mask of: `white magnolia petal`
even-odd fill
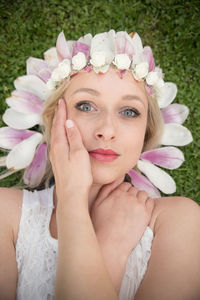
[[[90,53],[90,54],[92,58],[92,54],[96,52],[104,52],[106,56],[106,64],[110,64],[114,58],[115,54],[115,39],[114,41],[115,34],[114,30],[110,30],[109,32],[100,33],[95,35],[92,40],[91,44]]]
[[[19,170],[25,168],[32,162],[35,152],[37,145],[41,142],[42,138],[42,134],[39,133],[35,133],[35,134],[15,146],[9,153],[6,159],[6,164],[8,169],[12,169]]]
[[[40,124],[41,119],[40,115],[36,114],[25,114],[17,111],[11,108],[7,109],[2,117],[3,121],[9,126],[16,129],[27,129],[32,127],[38,124]]]
[[[153,164],[147,161],[143,161],[139,160],[138,161],[137,165],[140,171],[147,176],[150,181],[160,190],[164,193],[167,194],[171,194],[175,192],[176,190],[176,186],[175,182],[171,176],[161,169]]]
[[[11,171],[5,171],[0,174],[0,180],[1,180],[19,171],[20,170],[13,170]]]
[[[54,68],[58,66],[59,62],[57,54],[56,47],[53,47],[49,49],[45,52],[44,53],[44,58],[45,60],[49,65],[50,66]]]
[[[87,34],[82,37],[78,39],[78,42],[80,42],[88,45],[89,47],[91,45],[92,37],[93,36],[89,33]]]
[[[128,56],[131,61],[134,54],[134,50],[133,43],[132,39],[127,32],[123,31],[119,31],[121,32],[117,32],[115,36],[115,42],[116,50],[117,54],[127,55]]]
[[[24,76],[19,77],[14,81],[14,85],[17,90],[23,90],[31,92],[37,96],[42,100],[44,100],[48,98],[50,94],[50,92],[47,87],[45,83],[38,77],[34,75],[26,75]]]
[[[162,112],[164,123],[177,123],[182,124],[187,119],[189,112],[189,110],[187,106],[175,103],[176,104],[172,104],[167,107],[163,109],[162,108]]]
[[[136,33],[135,33],[132,39],[132,41],[134,49],[133,64],[137,64],[141,62],[141,55],[142,57],[143,47],[142,42],[140,36]]]
[[[158,88],[158,90],[156,86],[154,86],[154,87],[156,91],[156,97],[160,108],[162,108],[166,107],[170,104],[172,103],[176,96],[177,92],[177,88],[176,84],[175,84],[171,82],[166,82],[165,81],[164,86]]]
[[[0,157],[0,167],[6,166],[6,156],[2,157]]]
[[[192,142],[193,139],[190,131],[185,127],[180,124],[174,123],[170,123],[168,124],[164,124],[164,128],[161,140],[161,144],[164,145],[165,145],[184,146]]]

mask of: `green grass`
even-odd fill
[[[80,1],[76,0],[48,0],[4,1],[0,0],[0,7],[0,108],[0,115],[2,115],[6,107],[5,100],[14,88],[13,80],[17,77],[25,74],[26,67],[25,61],[30,56],[43,58],[43,52],[54,45],[59,32],[63,30],[67,39],[77,39],[82,35],[89,32],[93,34],[100,32],[107,31],[112,28],[117,31],[124,30],[128,32],[137,31],[142,38],[144,45],[150,45],[153,50],[156,64],[161,66],[165,74],[165,81],[171,81],[176,83],[179,91],[175,102],[187,105],[190,110],[189,119],[183,124],[191,130],[195,142],[186,147],[182,147],[186,160],[179,170],[171,172],[177,184],[177,192],[173,195],[183,195],[191,198],[200,203],[200,116],[200,89],[199,85],[200,63],[199,53],[200,49],[200,1],[174,1],[170,0],[160,1],[109,0],[105,1],[95,0],[91,1],[85,0]],[[19,180],[19,173],[1,181],[0,186],[11,186]],[[0,120],[0,126],[5,125]]]

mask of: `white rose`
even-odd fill
[[[146,77],[146,81],[148,85],[155,85],[156,83],[159,79],[158,73],[157,72],[153,72],[153,71],[149,73],[148,73]]]
[[[71,71],[70,61],[68,59],[64,59],[59,65],[58,67],[58,71],[59,73],[60,79],[64,79],[64,78],[68,77]]]
[[[131,61],[128,55],[126,54],[117,54],[115,57],[115,58],[113,62],[113,64],[117,66],[118,69],[123,70],[129,69],[131,62]]]
[[[55,88],[54,82],[51,77],[47,82],[46,84],[48,89],[50,90],[54,90]]]
[[[72,65],[74,70],[78,70],[78,71],[84,68],[85,67],[87,62],[85,54],[82,52],[78,52],[72,59]]]
[[[93,67],[93,69],[97,74],[100,73],[106,73],[108,70],[110,66],[108,63],[107,65],[104,65],[106,66],[95,68],[97,67]]]
[[[106,62],[106,59],[105,52],[101,51],[97,51],[93,53],[91,58],[90,61],[90,62],[93,66],[98,68],[104,66]]]
[[[142,62],[140,63],[135,66],[134,75],[137,80],[139,80],[143,78],[148,74],[149,64],[146,62]]]

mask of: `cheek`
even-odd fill
[[[78,128],[82,138],[83,143],[87,148],[87,145],[88,141],[92,134],[92,130],[90,125],[91,124],[81,119],[75,119],[76,124]]]
[[[132,128],[128,131],[121,136],[123,136],[122,145],[126,145],[126,150],[127,156],[131,157],[134,159],[132,160],[138,159],[141,153],[143,147],[146,128],[145,123],[141,126],[140,126]]]

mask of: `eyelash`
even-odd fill
[[[89,110],[85,111],[81,109],[81,106],[86,104],[87,105],[91,106],[92,108],[92,106],[89,102],[85,101],[80,101],[82,102],[78,102],[75,106],[75,108],[76,108],[81,111],[87,113],[92,111]],[[123,111],[128,111],[128,110],[133,112],[135,114],[131,116],[126,116],[124,117],[131,118],[135,118],[139,116],[140,116],[140,112],[136,109],[131,108],[127,108]]]

